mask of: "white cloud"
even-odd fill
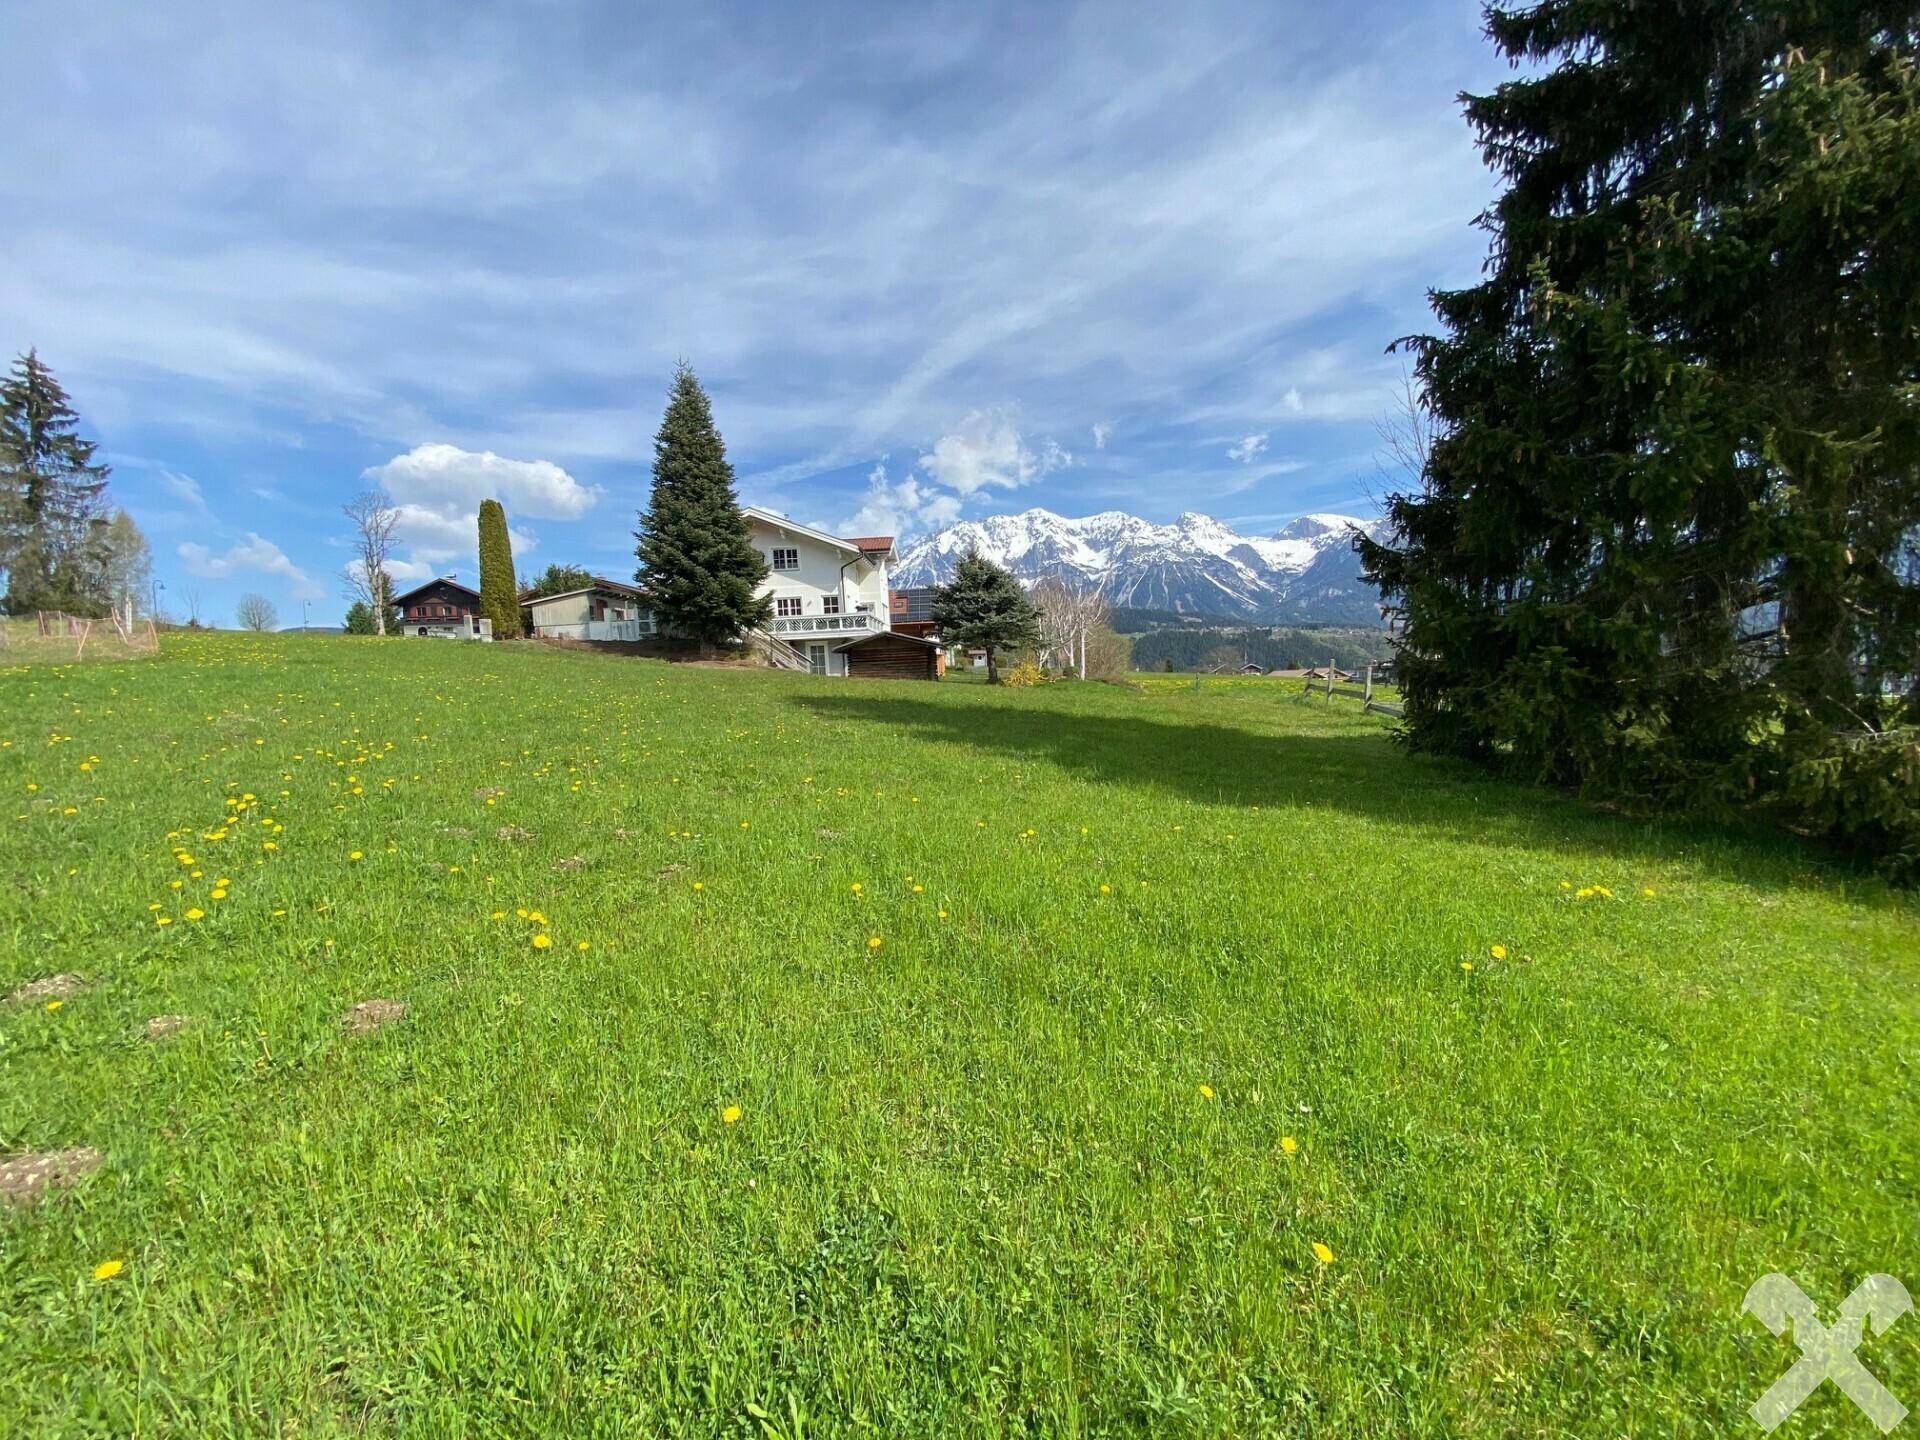
[[[1091,428],[1093,442],[1095,450],[1104,450],[1114,431],[1114,427],[1110,422],[1096,422]]]
[[[561,467],[547,460],[519,461],[487,452],[470,452],[447,443],[425,444],[363,472],[363,477],[384,487],[399,510],[394,537],[410,549],[412,561],[430,566],[458,557],[475,555],[477,548],[477,514],[481,500],[499,499],[511,520],[517,516],[569,520],[578,518],[595,505],[602,494],[597,487],[583,486]],[[533,533],[510,527],[509,535],[517,557],[537,547]]]
[[[413,504],[444,513],[476,514],[480,501],[493,497],[513,515],[566,520],[577,519],[596,504],[602,493],[595,487],[583,486],[561,467],[547,460],[518,461],[489,452],[469,452],[447,443],[424,444],[383,464],[366,469],[363,476],[382,485],[399,505]]]
[[[1284,407],[1289,413],[1296,414],[1302,413],[1304,406],[1302,397],[1297,387],[1290,387],[1284,394],[1282,402]]]
[[[910,473],[897,481],[890,480],[884,460],[870,472],[862,506],[836,528],[839,534],[890,534],[902,536],[950,524],[960,516],[962,500],[959,495],[938,489]]]
[[[198,482],[191,476],[173,471],[161,470],[161,482],[170,493],[197,511],[207,514],[208,508]]]
[[[1050,439],[1035,453],[1005,412],[976,410],[968,414],[957,429],[936,441],[930,453],[922,455],[918,463],[932,481],[967,497],[988,488],[1017,488],[1072,463],[1072,455]]]
[[[245,572],[279,576],[291,586],[295,599],[320,599],[327,593],[275,544],[253,532],[248,532],[244,541],[217,555],[206,546],[195,542],[182,542],[176,550],[190,574],[207,579],[228,579]]]
[[[1228,448],[1227,454],[1230,459],[1249,464],[1265,451],[1268,445],[1268,433],[1260,433],[1247,436]]]

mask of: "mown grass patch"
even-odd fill
[[[62,972],[85,982],[59,999],[0,1007],[0,1156],[92,1147],[100,1166],[0,1219],[0,1433],[883,1434],[1730,1433],[1795,1352],[1737,1313],[1753,1278],[1785,1269],[1829,1308],[1868,1271],[1920,1277],[1914,1083],[1920,929],[1911,901],[1772,840],[1634,823],[1397,752],[1377,716],[1238,689],[1146,695],[1111,686],[863,685],[504,645],[218,635],[168,637],[156,662],[25,670],[0,683],[0,782],[8,859],[0,907],[0,992]],[[1895,1394],[1920,1395],[1915,1339],[1898,1328],[1863,1352]],[[1829,1386],[1804,1423],[1856,1423]]]

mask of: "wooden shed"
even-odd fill
[[[853,678],[881,678],[931,680],[939,678],[940,647],[937,643],[921,637],[890,630],[878,632],[837,646],[835,651],[844,657],[847,674]]]

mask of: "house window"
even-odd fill
[[[799,569],[798,548],[776,548],[771,551],[771,568],[776,571],[795,571]]]
[[[837,615],[841,613],[841,601],[838,595],[823,596],[823,614],[828,615]]]
[[[775,601],[775,613],[777,617],[796,617],[801,615],[803,611],[803,600],[799,597],[777,597]]]

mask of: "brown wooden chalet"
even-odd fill
[[[396,597],[394,603],[399,610],[403,631],[409,635],[467,638],[478,634],[479,593],[449,577],[438,577]]]

